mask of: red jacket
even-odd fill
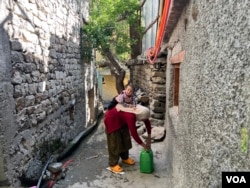
[[[122,127],[127,125],[130,131],[131,135],[135,140],[138,144],[142,144],[142,141],[139,136],[137,132],[136,123],[136,115],[132,113],[120,111],[118,111],[115,107],[109,110],[105,113],[104,122],[106,129],[107,133],[109,134],[115,131],[116,131]],[[147,131],[148,134],[151,134],[151,124],[149,120],[148,119],[144,121]]]

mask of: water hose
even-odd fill
[[[168,16],[170,8],[171,0],[166,0],[164,6],[163,12],[163,16],[161,17],[159,29],[157,31],[157,35],[155,45],[155,47],[152,47],[147,50],[147,58],[150,64],[154,64],[154,63],[157,58],[157,56],[160,50],[161,44],[162,43],[166,28],[166,25],[168,20]]]

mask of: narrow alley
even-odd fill
[[[0,5],[0,171],[0,187],[9,188],[133,188],[210,188],[241,187],[250,187],[250,33],[250,0],[229,1],[169,0],[81,0],[77,1],[69,0],[1,0]],[[121,164],[126,174],[114,174],[106,169],[108,165],[108,150],[103,119],[100,115],[100,103],[105,104],[123,90],[128,81],[134,84],[138,101],[134,101],[149,108],[152,132],[156,132],[153,128],[162,129],[165,135],[151,145],[154,155],[154,172],[150,174],[140,173],[140,154],[143,148],[132,138],[132,148],[129,155],[136,161],[134,166]],[[114,113],[113,118],[121,121],[110,120],[110,127],[117,128],[131,119],[126,116],[120,118]],[[149,133],[142,128],[140,134],[143,140]],[[58,178],[53,185],[47,186],[46,181],[51,182],[54,177]],[[246,179],[246,184],[237,184],[242,177]],[[132,135],[137,132],[133,126]],[[231,179],[226,178],[229,172]]]
[[[132,139],[133,148],[130,151],[130,155],[136,162],[135,166],[130,166],[122,164],[126,174],[121,175],[112,173],[106,169],[108,166],[108,157],[106,140],[106,136],[104,130],[104,124],[102,120],[91,133],[87,137],[83,139],[79,146],[76,149],[66,160],[73,160],[73,162],[68,166],[65,179],[59,181],[53,186],[57,188],[112,188],[127,187],[146,188],[150,187],[159,188],[167,186],[167,175],[168,171],[166,161],[166,156],[165,152],[166,142],[158,142],[152,143],[152,149],[154,153],[154,172],[151,174],[140,173],[139,158],[142,148]]]

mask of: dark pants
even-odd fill
[[[117,165],[119,161],[120,156],[122,160],[124,160],[128,159],[129,155],[129,149],[133,148],[132,147],[131,139],[128,127],[127,126],[123,126],[122,128],[116,131],[109,134],[105,134],[107,135],[107,141],[109,157],[109,165],[112,166]]]

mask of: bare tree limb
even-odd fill
[[[153,20],[143,32],[143,35],[156,23],[160,16],[159,15],[154,19],[156,20]]]
[[[99,61],[101,62],[97,62],[98,67],[103,68],[109,66],[110,66],[110,62],[108,61]]]
[[[117,59],[111,51],[112,50],[106,49],[105,50],[105,55],[108,59],[110,62],[110,66],[111,66],[110,68],[111,74],[115,76],[117,93],[120,93],[124,88],[123,80],[124,80],[126,72],[121,66],[119,63],[118,59]]]
[[[147,0],[143,0],[140,4],[140,8],[142,8],[144,5],[146,1]]]

